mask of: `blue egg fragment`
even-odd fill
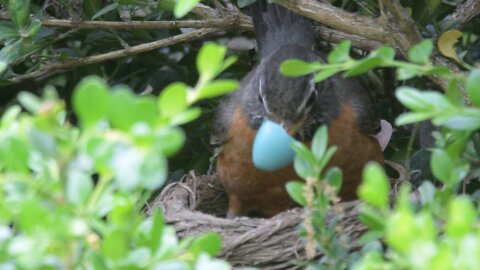
[[[266,171],[273,171],[281,168],[291,163],[295,157],[295,153],[290,146],[291,143],[294,139],[278,124],[268,120],[263,122],[258,131],[254,140],[252,152],[253,164],[259,169]]]

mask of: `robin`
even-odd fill
[[[343,170],[343,186],[339,194],[343,200],[351,200],[356,198],[356,188],[361,180],[361,176],[364,165],[369,161],[376,161],[383,165],[383,154],[378,141],[372,136],[380,132],[380,120],[376,114],[370,95],[360,79],[347,79],[337,75],[316,84],[312,75],[294,78],[282,76],[279,72],[280,63],[288,59],[297,59],[325,62],[325,56],[315,50],[315,41],[310,20],[275,4],[268,4],[264,1],[257,1],[252,7],[252,15],[260,60],[256,67],[243,79],[239,90],[223,98],[218,108],[210,141],[217,147],[217,173],[229,197],[228,218],[255,213],[265,217],[271,217],[295,205],[284,188],[287,182],[299,178],[291,164],[273,171],[264,171],[255,167],[252,161],[252,145],[259,128],[264,121],[269,120],[281,125],[288,134],[309,145],[316,129],[324,124],[328,125],[329,135],[329,145],[336,145],[338,149],[327,166],[337,166]]]

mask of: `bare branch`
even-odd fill
[[[205,29],[201,29],[152,42],[143,44],[120,50],[110,52],[103,54],[70,60],[63,63],[59,63],[48,65],[37,71],[27,74],[18,76],[12,79],[13,82],[20,82],[29,79],[31,79],[47,75],[60,70],[63,70],[90,64],[98,63],[126,56],[145,52],[168,46],[178,43],[201,38],[218,31],[217,29],[212,29],[209,28]]]
[[[464,4],[459,5],[453,13],[451,18],[458,22],[457,28],[461,29],[462,28],[475,17],[479,15],[480,13],[480,1],[476,0],[468,0],[463,3]]]
[[[233,18],[219,19],[192,20],[174,21],[81,21],[69,20],[47,19],[42,19],[42,25],[46,27],[66,27],[84,29],[108,29],[112,30],[133,29],[165,29],[188,28],[212,28],[225,29],[235,27],[236,23]]]
[[[381,14],[384,21],[383,23],[385,28],[389,29],[389,34],[395,45],[397,45],[401,52],[405,55],[407,50],[414,45],[422,41],[422,37],[416,26],[414,21],[407,13],[398,0],[379,0]]]
[[[349,34],[353,34],[371,40],[380,42],[384,44],[390,44],[390,38],[391,34],[385,28],[382,20],[364,16],[360,16],[336,7],[327,3],[320,2],[313,0],[290,0],[288,1],[280,1],[279,4],[288,8],[297,13],[331,27],[332,28]]]
[[[324,40],[328,42],[339,43],[344,40],[348,39],[352,42],[352,46],[360,49],[368,51],[373,50],[383,45],[382,43],[374,40],[370,40],[366,38],[357,35],[344,33],[327,27],[322,25],[319,25],[315,27],[316,34]]]

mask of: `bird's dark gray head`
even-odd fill
[[[307,119],[310,111],[319,104],[318,101],[319,91],[318,86],[314,81],[313,75],[309,75],[300,77],[286,77],[280,74],[279,69],[281,63],[288,59],[296,58],[306,61],[314,61],[320,59],[313,52],[301,46],[289,46],[289,48],[283,48],[263,59],[262,68],[259,72],[258,83],[258,98],[266,113],[267,118],[284,126],[287,131],[293,135],[302,125]]]

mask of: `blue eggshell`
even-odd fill
[[[257,132],[253,145],[252,156],[254,165],[259,169],[266,171],[271,171],[279,169],[291,163],[295,157],[295,153],[290,146],[290,144],[294,139],[278,124],[268,120],[264,121]]]

